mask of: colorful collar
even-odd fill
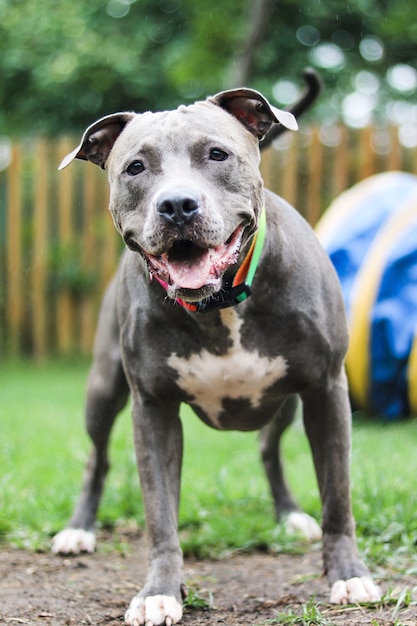
[[[247,299],[251,293],[251,287],[264,245],[266,233],[266,221],[265,208],[263,208],[260,216],[258,229],[254,237],[249,250],[234,278],[231,286],[224,285],[220,291],[200,301],[191,303],[179,298],[175,301],[188,310],[194,312],[205,312],[234,306]],[[158,282],[167,290],[168,284],[161,279],[155,276]]]

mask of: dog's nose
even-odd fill
[[[174,193],[170,192],[164,192],[159,197],[157,201],[157,212],[164,219],[177,225],[182,225],[191,221],[200,211],[200,198],[195,192],[185,192],[187,193],[178,192]]]

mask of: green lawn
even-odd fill
[[[4,364],[0,369],[0,540],[28,548],[47,549],[51,535],[66,523],[79,490],[89,444],[83,428],[84,391],[88,364],[55,362],[43,365],[24,363]],[[257,433],[215,432],[202,423],[184,406],[185,451],[180,519],[181,537],[185,551],[203,555],[217,553],[236,548],[270,547],[277,550],[300,550],[300,543],[285,536],[275,525],[268,488],[258,458]],[[396,564],[408,562],[415,553],[417,538],[417,505],[416,474],[417,420],[388,424],[354,419],[352,466],[353,500],[361,550],[372,564]],[[101,525],[112,526],[117,522],[143,525],[143,512],[132,443],[129,410],[125,410],[117,422],[112,439],[112,466],[99,516]],[[316,517],[320,517],[320,507],[310,453],[301,425],[297,422],[285,437],[284,446],[288,478],[299,501],[305,510]]]

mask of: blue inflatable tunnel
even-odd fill
[[[350,344],[346,364],[353,406],[389,420],[417,414],[417,176],[402,172],[389,172],[370,177],[340,195],[330,206],[317,226],[316,232],[333,263],[341,282],[351,333]]]

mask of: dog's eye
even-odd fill
[[[135,176],[142,172],[145,168],[143,162],[138,160],[133,162],[127,167],[126,172],[131,176]]]
[[[228,158],[229,154],[224,151],[218,148],[214,148],[210,150],[210,154],[209,156],[210,160],[219,161],[224,161]]]

